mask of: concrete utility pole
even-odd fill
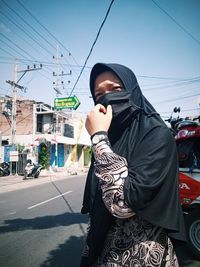
[[[42,64],[40,64],[40,67],[37,67],[35,63],[33,68],[31,68],[28,66],[27,65],[27,69],[19,71],[18,70],[18,65],[15,59],[14,70],[14,81],[7,80],[6,82],[10,84],[13,88],[13,92],[12,107],[11,124],[11,140],[10,142],[12,146],[15,145],[16,129],[16,110],[17,92],[17,88],[18,88],[23,91],[26,92],[27,88],[18,84],[19,82],[26,73],[30,71],[33,71],[42,69]],[[17,81],[17,74],[19,73],[23,73],[19,79]]]
[[[60,70],[61,68],[61,61],[63,57],[63,53],[62,55],[61,53],[59,57],[59,48],[57,45],[56,57],[53,56],[53,60],[54,58],[56,63],[57,69],[57,73],[53,72],[53,76],[57,77],[56,78],[56,82],[53,82],[54,87],[55,85],[54,90],[56,91],[56,95],[57,97],[62,94],[61,91],[61,87],[65,85],[62,84],[64,84],[62,80],[62,77],[67,75],[71,75],[72,73],[71,69],[69,73],[64,73],[64,71],[61,72]],[[69,84],[69,81],[68,82]]]
[[[59,47],[57,44],[56,56],[57,57],[53,56],[53,60],[54,58],[56,63],[57,69],[57,73],[53,72],[53,76],[56,77],[56,82],[53,82],[54,87],[53,88],[56,92],[56,97],[58,97],[62,94],[61,91],[62,88],[60,87],[64,87],[62,79],[63,76],[69,75],[73,74],[72,73],[71,69],[69,73],[64,73],[64,71],[61,72],[61,61],[63,57],[63,54],[60,54],[59,56]],[[55,169],[57,169],[58,165],[58,144],[56,141],[55,148]],[[56,119],[56,126],[55,133],[57,137],[58,131],[58,115],[59,115],[57,110],[55,111]]]
[[[17,83],[17,70],[18,66],[16,62],[15,61],[14,72],[14,76],[13,93],[12,107],[12,111],[11,128],[11,141],[12,147],[15,143],[16,127],[16,104],[17,92],[16,85],[17,87],[16,81]]]

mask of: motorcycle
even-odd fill
[[[8,162],[3,162],[0,167],[0,176],[9,176],[10,174],[10,166]]]
[[[192,119],[186,118],[180,118],[179,116],[175,119],[171,116],[167,121],[170,123],[172,132],[176,141],[177,148],[178,152],[179,162],[179,181],[180,199],[185,220],[186,230],[187,230],[188,244],[189,247],[196,258],[200,259],[200,236],[199,232],[200,226],[200,116]],[[174,108],[174,113],[180,112],[180,108]]]
[[[43,169],[42,165],[38,164],[38,165],[35,164],[30,161],[28,161],[26,165],[23,179],[24,180],[32,178],[38,178],[42,169]]]

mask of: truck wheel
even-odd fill
[[[200,210],[198,209],[191,212],[191,213],[186,216],[186,227],[188,239],[188,245],[195,257],[200,260]]]

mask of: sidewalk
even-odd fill
[[[75,177],[78,175],[85,175],[86,177],[88,169],[84,168],[85,169],[81,169],[74,171],[60,170],[58,171],[42,170],[39,177],[36,179],[31,179],[23,180],[23,176],[19,175],[15,175],[3,176],[0,177],[0,194],[3,193],[21,189],[34,186],[53,181]]]

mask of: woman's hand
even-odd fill
[[[97,132],[100,131],[105,131],[107,132],[110,126],[112,118],[112,109],[111,105],[108,105],[106,109],[102,104],[98,104],[88,113],[86,121],[85,126],[89,134],[92,135]]]

